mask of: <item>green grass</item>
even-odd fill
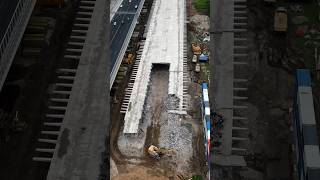
[[[205,13],[209,13],[210,11],[210,1],[208,0],[196,0],[195,4],[195,8],[200,12]]]

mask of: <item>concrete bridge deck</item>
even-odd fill
[[[129,103],[129,108],[128,108],[125,116],[124,133],[134,134],[138,132],[138,126],[143,112],[143,108],[146,97],[148,84],[149,83],[152,64],[169,64],[169,82],[168,93],[174,95],[180,99],[180,105],[178,110],[182,110],[183,96],[183,86],[184,56],[185,30],[185,0],[155,0],[154,10],[151,18],[148,32],[138,69]]]
[[[107,43],[109,39],[107,31],[107,26],[105,16],[105,11],[109,6],[108,1],[102,0],[96,0],[86,39],[83,47],[75,77],[69,102],[66,111],[53,157],[52,157],[49,171],[47,176],[47,180],[63,180],[82,179],[93,180],[98,179],[100,172],[100,166],[102,159],[102,155],[106,148],[106,141],[109,131],[109,123],[108,108],[109,101],[108,97],[109,89],[106,87],[109,82],[109,75],[108,71],[109,67],[109,47]]]

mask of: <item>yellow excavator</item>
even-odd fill
[[[153,145],[151,145],[148,149],[148,154],[152,157],[158,160],[163,156],[165,155],[170,156],[172,156],[174,152],[174,150],[173,149],[165,148],[161,147],[163,148],[159,148]]]
[[[199,44],[195,42],[193,42],[192,45],[192,50],[194,55],[200,55],[201,53],[201,49],[200,44]]]

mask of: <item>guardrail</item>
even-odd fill
[[[22,27],[23,29],[26,25],[28,23],[21,20],[24,20],[29,19],[30,16],[32,11],[35,4],[35,0],[19,0],[19,1],[12,16],[8,26],[1,41],[0,46],[0,80],[1,78],[0,84],[0,88],[1,90],[6,75],[13,59],[14,55],[12,55],[17,49],[17,43],[19,44],[23,34],[23,32],[21,32],[18,36],[17,31],[18,33],[17,27]],[[29,11],[29,14],[26,14],[26,11]],[[26,16],[28,17],[23,17]]]
[[[133,19],[132,23],[128,31],[128,33],[120,51],[117,58],[115,63],[113,67],[111,67],[112,69],[110,75],[110,88],[111,90],[114,81],[116,77],[117,73],[122,61],[123,56],[124,57],[127,47],[129,43],[135,27],[141,12],[142,8],[144,4],[145,0],[141,0],[140,3],[140,4]]]
[[[21,11],[26,2],[31,2],[31,0],[19,0],[19,1],[14,12],[12,17],[11,18],[10,22],[5,32],[3,39],[1,40],[0,47],[0,57],[2,60],[2,56],[5,50],[10,38],[11,32],[12,34],[13,29],[16,24],[18,18],[21,13]]]

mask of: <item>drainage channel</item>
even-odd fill
[[[95,0],[81,0],[76,15],[69,40],[66,48],[64,57],[64,61],[56,71],[56,77],[55,82],[49,89],[49,99],[48,104],[47,111],[41,132],[38,139],[38,145],[35,150],[36,152],[33,161],[50,163],[52,159],[55,152],[55,148],[59,138],[60,131],[63,121],[72,90],[73,83],[76,75],[77,69],[83,48],[85,44],[86,37],[89,27],[95,4]]]
[[[246,68],[247,62],[247,55],[248,57],[247,48],[247,6],[246,0],[235,0],[234,5],[234,57],[233,61],[234,67],[234,86],[233,90],[234,94],[233,99],[233,113],[232,138],[232,154],[241,155],[246,155],[247,151],[248,143],[248,130],[246,126],[247,118],[245,117],[247,109],[247,106],[243,104],[247,98],[246,93],[247,89],[246,84],[247,80],[240,72]]]

